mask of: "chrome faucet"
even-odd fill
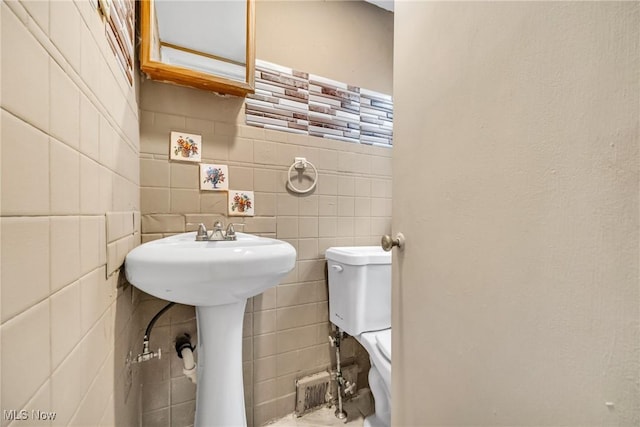
[[[216,221],[214,224],[212,233],[209,237],[209,240],[215,241],[226,240],[225,235],[223,229],[223,225],[221,221]]]
[[[214,224],[214,230],[208,231],[203,223],[199,223],[196,235],[196,241],[229,241],[236,240],[237,237],[234,226],[244,226],[244,224],[233,223],[229,223],[225,232],[223,229],[224,227],[222,222],[218,220]]]

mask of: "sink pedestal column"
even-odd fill
[[[242,357],[242,334],[244,313],[247,300],[237,303],[213,306],[196,306],[198,336],[197,351],[197,383],[195,427],[227,427],[231,426],[246,427],[246,419],[243,380]]]

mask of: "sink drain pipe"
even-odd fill
[[[183,335],[176,337],[175,347],[178,357],[182,359],[184,364],[183,371],[184,375],[188,377],[194,385],[197,383],[196,366],[193,355],[194,347],[191,343],[191,338],[188,333],[184,333]]]

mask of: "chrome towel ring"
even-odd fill
[[[290,167],[288,171],[287,177],[288,181],[288,185],[291,191],[300,194],[305,194],[310,192],[316,187],[318,180],[318,173],[317,169],[311,162],[307,161],[305,157],[295,157],[294,163]],[[315,176],[313,182],[309,188],[302,190],[294,186],[291,180],[291,173],[294,168],[299,172],[304,172],[306,169],[308,165],[313,169]]]

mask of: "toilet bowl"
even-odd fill
[[[367,417],[364,423],[364,427],[389,427],[391,418],[391,254],[376,246],[365,246],[361,247],[333,247],[326,250],[329,276],[329,303],[330,321],[342,330],[355,338],[368,352],[371,363],[369,374],[369,383],[375,402],[375,413]]]

